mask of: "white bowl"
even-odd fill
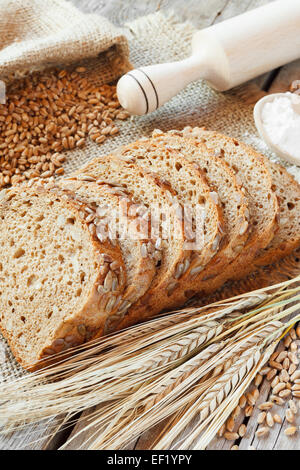
[[[291,98],[299,95],[294,95],[287,93],[274,93],[276,94],[271,94],[264,97],[257,102],[254,108],[254,118],[256,127],[261,137],[272,151],[276,153],[280,157],[288,162],[300,166],[300,158],[296,157],[288,152],[285,151],[277,145],[272,142],[266,132],[261,118],[263,106],[268,102],[272,101],[276,98],[281,96],[286,98],[290,96]],[[298,104],[294,104],[294,108],[298,112]]]

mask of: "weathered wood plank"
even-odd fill
[[[21,430],[16,431],[6,435],[0,435],[0,450],[41,450],[46,449],[51,450],[57,448],[57,441],[52,439],[52,432],[55,436],[58,430],[56,420],[51,420],[51,421],[27,427]]]

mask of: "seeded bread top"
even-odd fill
[[[204,144],[199,143],[195,139],[183,137],[183,132],[175,130],[164,133],[158,130],[154,130],[153,137],[162,145],[166,145],[172,148],[177,149],[182,153],[187,160],[194,163],[195,166],[204,172],[211,189],[215,190],[214,196],[216,201],[220,201],[221,206],[223,210],[224,222],[224,229],[225,233],[221,248],[218,253],[212,261],[213,264],[218,264],[218,269],[220,269],[219,259],[221,256],[225,263],[233,259],[241,250],[248,238],[251,223],[249,219],[248,199],[241,187],[237,183],[234,172],[230,168],[228,164],[223,160],[214,156],[214,153]]]
[[[276,225],[276,218],[278,211],[278,206],[272,183],[272,177],[263,157],[248,146],[232,138],[213,131],[209,131],[202,128],[190,128],[188,127],[183,130],[183,136],[193,136],[194,139],[203,143],[210,149],[215,152],[215,155],[227,162],[235,174],[237,182],[245,189],[249,203],[250,216],[254,226],[251,236],[256,238],[257,243],[261,237],[261,243],[267,245],[269,241],[273,238]]]
[[[257,252],[261,249],[266,247],[272,240],[278,227],[278,215],[279,209],[276,195],[275,195],[270,172],[262,156],[256,152],[250,147],[236,140],[213,131],[208,131],[202,128],[192,128],[188,127],[183,130],[184,136],[191,136],[195,139],[203,143],[210,149],[214,151],[216,156],[226,161],[235,173],[238,183],[245,189],[248,200],[249,206],[250,219],[252,223],[252,230],[246,243],[246,247],[229,269],[228,275],[222,273],[222,277],[237,279],[241,277],[242,273],[250,269],[251,264]]]
[[[161,254],[160,250],[156,250],[154,244],[147,238],[148,232],[148,225],[143,231],[145,220],[138,214],[140,206],[133,206],[131,199],[120,186],[114,186],[85,181],[81,181],[69,179],[64,179],[58,183],[60,187],[73,191],[81,200],[88,204],[96,205],[97,209],[93,221],[97,223],[97,236],[102,241],[108,237],[113,244],[119,244],[123,257],[126,269],[126,277],[127,279],[126,288],[122,296],[123,300],[115,313],[107,318],[103,332],[108,333],[113,327],[115,319],[119,320],[122,315],[124,315],[128,308],[135,302],[148,290],[156,271],[156,264],[161,259]],[[97,335],[101,333],[100,330]]]
[[[162,146],[158,139],[143,139],[118,149],[113,153],[118,157],[129,157],[136,163],[144,168],[157,173],[160,177],[168,182],[176,192],[176,198],[185,210],[184,216],[187,216],[192,219],[191,229],[194,229],[194,233],[189,233],[189,225],[185,224],[185,234],[190,235],[190,239],[195,239],[195,228],[198,233],[197,243],[192,256],[192,260],[190,268],[186,271],[186,276],[189,276],[189,271],[197,265],[206,266],[219,249],[220,244],[224,235],[223,216],[220,201],[216,198],[217,194],[211,189],[203,172],[198,168],[184,158],[184,151],[182,151],[164,144]]]
[[[71,194],[48,191],[41,187],[13,189],[3,192],[0,207],[1,242],[3,249],[0,254],[1,280],[3,292],[0,298],[0,326],[16,357],[25,367],[32,368],[42,358],[67,349],[90,339],[106,320],[107,316],[106,306],[112,295],[119,295],[123,292],[126,281],[124,266],[120,250],[108,242],[102,243],[95,236],[96,227],[81,217],[81,212],[88,212],[88,207],[75,201]]]
[[[171,186],[161,181],[159,177],[132,163],[130,158],[125,157],[121,159],[112,155],[93,159],[82,168],[73,173],[72,177],[85,180],[87,176],[100,184],[106,183],[110,184],[115,183],[122,186],[130,195],[134,203],[143,205],[150,210],[150,215],[153,229],[151,235],[156,247],[162,247],[162,252],[161,263],[147,293],[138,301],[145,306],[155,305],[159,312],[165,296],[165,292],[173,278],[179,265],[185,261],[184,235],[183,233],[182,222],[177,214],[177,206],[174,207],[173,202],[174,191]],[[163,217],[156,218],[156,210],[158,209]]]
[[[192,246],[185,261],[178,264],[177,268],[169,282],[162,301],[159,305],[151,302],[144,304],[142,300],[130,308],[122,321],[121,325],[126,326],[156,313],[162,309],[168,309],[185,302],[187,292],[190,292],[190,286],[195,277],[199,275],[219,250],[224,234],[223,216],[220,202],[214,189],[210,188],[204,173],[200,168],[196,167],[183,156],[185,152],[161,143],[156,139],[143,139],[118,149],[114,153],[120,160],[127,158],[150,171],[155,172],[176,191],[176,200],[185,208],[191,208],[192,217],[200,205],[204,216],[204,225],[195,215],[194,220],[199,231],[202,230],[202,246]],[[180,303],[176,300],[179,295]]]

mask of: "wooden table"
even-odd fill
[[[159,10],[164,11],[172,9],[181,21],[189,20],[199,29],[270,2],[270,0],[147,0],[137,0],[71,0],[81,10],[88,13],[96,13],[108,17],[114,24],[121,25],[136,18]],[[0,437],[0,449],[58,449],[67,439],[70,435],[74,435],[80,428],[79,423],[74,425],[65,431],[60,431],[59,427],[54,432],[54,437],[49,438],[49,432],[53,432],[55,422],[45,426],[33,426],[25,431],[19,431],[5,437]],[[258,408],[248,423],[248,432],[240,443],[240,449],[246,449],[251,445],[258,449],[300,449],[300,437],[288,438],[283,434],[283,426],[275,426],[270,432],[268,438],[258,440],[255,436]],[[300,60],[264,75],[253,81],[259,97],[261,90],[271,92],[286,91],[293,80],[300,79]],[[157,427],[145,433],[127,449],[149,449],[161,426]],[[219,439],[215,439],[208,448],[213,449],[221,449],[226,450],[231,448],[234,443]],[[262,383],[260,401],[263,402],[268,395],[270,386],[266,380]],[[68,449],[78,449],[83,440],[83,436],[73,441]],[[277,411],[283,418],[285,411],[283,407]],[[298,427],[300,424],[300,417],[298,417]]]

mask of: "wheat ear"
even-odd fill
[[[191,391],[190,387],[200,380],[208,380],[208,374],[212,373],[213,377],[223,372],[231,366],[233,358],[242,351],[247,351],[283,325],[278,322],[272,322],[253,334],[237,341],[232,345],[224,343],[213,343],[194,357],[163,377],[161,381],[156,381],[141,388],[127,400],[114,404],[104,413],[100,410],[94,422],[101,429],[92,445],[92,449],[120,448],[130,440],[142,433],[151,426],[170,415],[186,404],[186,397],[182,394],[188,390],[189,394],[193,394],[193,402],[195,401],[203,384],[201,382],[197,390]],[[185,374],[186,367],[191,367],[190,371]],[[187,401],[192,401],[189,395]],[[91,422],[88,427],[94,427]],[[148,400],[152,401],[148,407]],[[85,427],[81,432],[86,431]]]

